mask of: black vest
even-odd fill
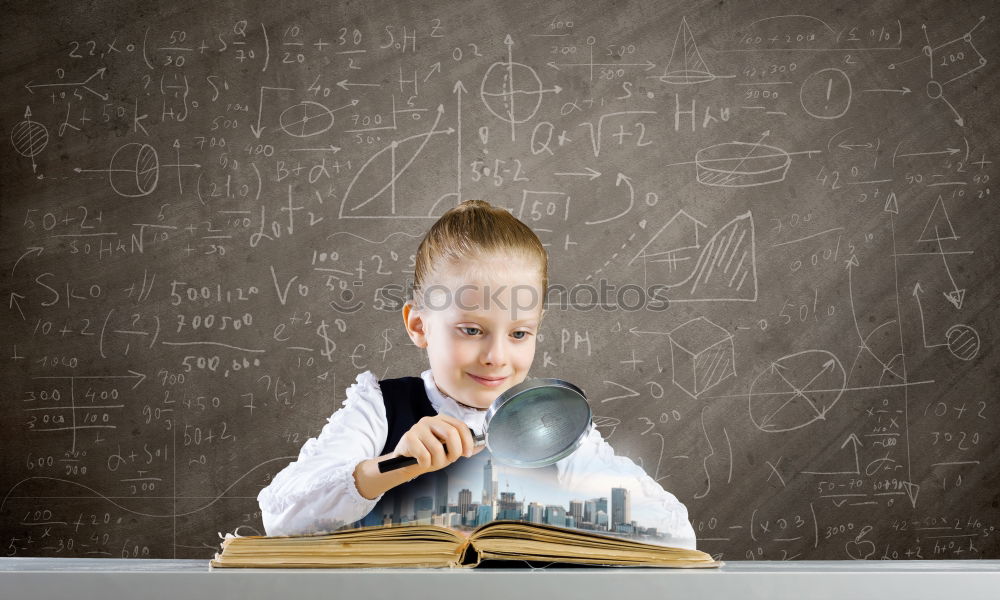
[[[378,456],[383,456],[393,451],[403,435],[416,423],[425,416],[433,416],[437,414],[433,408],[426,393],[423,379],[419,377],[401,377],[403,378],[379,380],[379,385],[382,392],[388,424],[388,433],[386,442]]]

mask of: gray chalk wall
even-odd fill
[[[549,305],[531,375],[571,380],[586,391],[602,435],[687,505],[702,549],[724,559],[1000,558],[998,286],[997,4],[989,1],[773,2],[532,2],[175,2],[5,2],[0,59],[2,149],[0,223],[0,417],[0,546],[6,556],[209,558],[219,543],[218,531],[262,532],[255,496],[342,404],[345,388],[365,369],[385,378],[419,374],[428,364],[404,333],[398,305],[413,270],[415,246],[434,219],[462,199],[482,198],[508,209],[536,231],[551,253],[551,283],[571,300]]]

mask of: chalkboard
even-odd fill
[[[998,11],[994,2],[524,2],[177,2],[5,3],[2,40],[2,343],[0,541],[4,555],[208,558],[217,549],[220,531],[262,532],[256,495],[340,406],[356,375],[369,369],[380,378],[420,374],[428,362],[403,331],[399,308],[418,241],[437,217],[461,199],[482,198],[511,211],[535,230],[550,252],[552,284],[570,301],[549,303],[531,376],[565,378],[586,390],[601,435],[687,505],[701,548],[723,559],[881,559],[1000,558],[997,311],[1000,219],[996,208]]]

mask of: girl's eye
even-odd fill
[[[469,329],[475,332],[479,332],[480,331],[478,328],[474,327],[460,327],[460,329],[467,333]],[[473,333],[472,334],[468,334],[473,336],[477,334]]]
[[[513,333],[516,334],[524,334],[524,335],[520,337],[516,337],[516,339],[521,340],[526,339],[530,334],[530,332],[526,331],[517,331]]]

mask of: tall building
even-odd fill
[[[534,523],[544,523],[544,516],[545,506],[537,502],[531,502],[528,507],[527,514],[527,521]]]
[[[477,511],[475,522],[476,527],[486,524],[493,520],[493,505],[479,505]]]
[[[471,490],[464,488],[458,493],[458,510],[459,514],[464,516],[468,511],[471,504]]]
[[[482,504],[493,506],[497,498],[498,490],[498,483],[491,459],[488,459],[483,468],[483,481]]]
[[[584,522],[594,523],[596,515],[597,509],[597,504],[595,499],[591,499],[584,502],[584,506],[583,519]]]
[[[583,508],[583,502],[576,500],[572,500],[569,504],[569,509],[568,514],[574,517],[576,523],[583,521],[583,517],[584,513]]]
[[[501,492],[499,501],[497,504],[497,519],[522,520],[522,514],[523,502],[516,500],[514,492]]]
[[[628,524],[631,522],[630,499],[629,490],[626,488],[612,488],[611,505],[611,529],[617,532],[619,524]]]
[[[442,514],[448,511],[447,503],[448,485],[448,475],[446,469],[440,469],[434,473],[434,505],[433,510],[435,514]]]
[[[594,500],[596,504],[596,511],[602,511],[606,513],[610,512],[608,511],[608,498],[604,497],[599,498],[595,498]]]
[[[546,505],[545,510],[544,523],[561,527],[566,526],[566,515],[564,507],[557,505]]]

